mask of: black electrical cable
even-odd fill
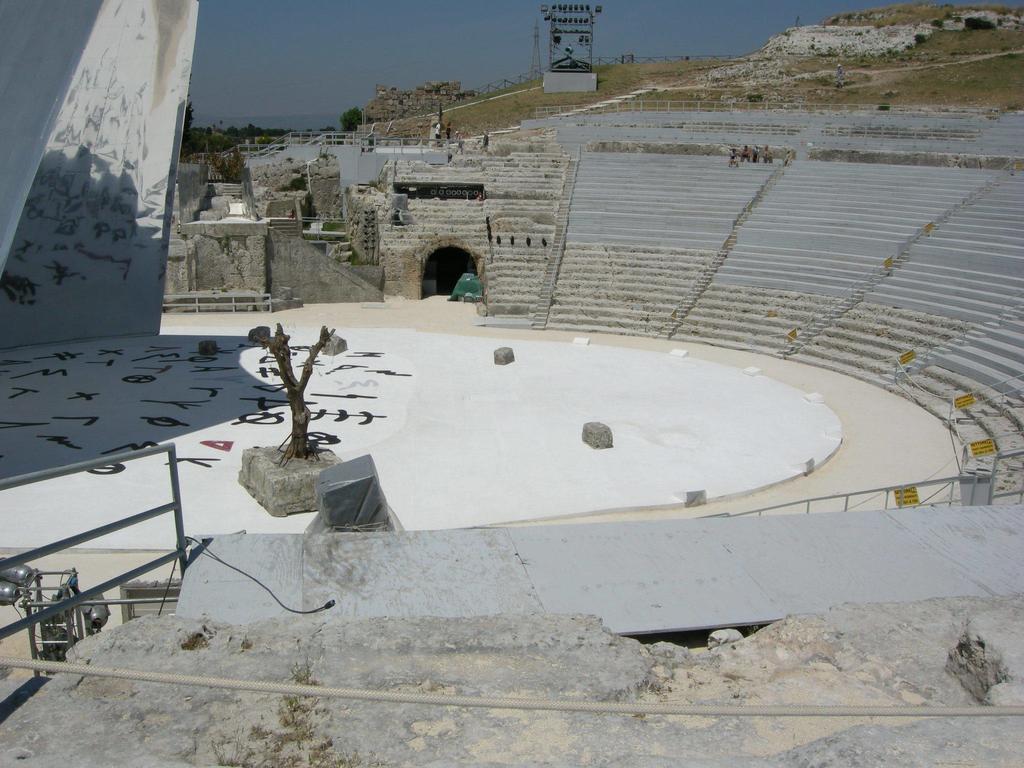
[[[174,575],[178,562],[177,558],[176,560],[172,561],[172,568],[162,596],[158,611],[157,616],[161,616],[166,602]]]
[[[208,545],[192,537],[187,536],[184,538],[200,547],[199,554],[207,556],[224,566],[248,578],[265,590],[280,607],[291,613],[303,615],[313,614],[327,610],[335,606],[335,600],[329,600],[323,605],[315,609],[305,610],[295,609],[285,605],[274,593],[271,589],[254,576],[223,560],[209,549]]]

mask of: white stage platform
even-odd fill
[[[597,511],[680,504],[689,492],[704,490],[709,499],[742,494],[793,478],[827,460],[841,444],[842,428],[836,415],[819,399],[757,373],[676,355],[620,348],[525,341],[514,342],[515,364],[495,367],[491,354],[501,341],[395,329],[341,329],[350,352],[321,360],[307,390],[316,438],[345,459],[371,452],[393,511],[406,529],[443,529],[542,519]],[[17,349],[0,352],[0,477],[92,458],[150,442],[176,442],[188,533],[301,532],[311,515],[272,519],[236,482],[243,448],[281,443],[289,433],[287,410],[270,357],[245,341],[246,325],[234,335],[192,328],[189,333]],[[43,496],[30,487],[2,493],[7,547],[34,546],[167,501],[167,469],[154,458],[95,474],[54,481]],[[170,546],[170,523],[158,521],[110,536],[95,546],[142,548]],[[598,452],[581,443],[581,428],[585,421],[605,421],[615,433],[615,448]],[[216,337],[222,351],[212,358],[196,355],[197,341]],[[316,334],[309,329],[293,331],[293,344],[309,343]]]

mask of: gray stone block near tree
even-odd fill
[[[330,450],[320,450],[315,460],[301,459],[292,459],[281,467],[282,452],[274,447],[257,447],[243,451],[241,467],[238,478],[240,484],[274,517],[283,517],[293,514],[317,511],[316,482],[321,472],[342,461]]]
[[[198,341],[197,350],[198,354],[204,356],[212,356],[218,354],[218,346],[216,341],[211,339]]]
[[[345,352],[348,350],[347,341],[335,334],[331,334],[329,341],[324,346],[322,351],[323,353],[332,357]]]
[[[255,344],[260,344],[260,339],[269,339],[271,335],[271,329],[267,326],[254,326],[248,333],[247,337],[249,341]]]
[[[512,348],[508,347],[499,347],[494,352],[494,361],[495,365],[507,365],[515,361],[515,357]]]
[[[607,449],[613,447],[613,436],[610,427],[600,422],[589,422],[584,424],[582,434],[582,439],[584,443],[595,449]]]

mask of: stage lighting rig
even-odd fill
[[[595,5],[576,3],[560,3],[539,6],[544,20],[549,23],[549,72],[591,72],[593,68],[593,30],[596,17],[603,9],[601,5]]]

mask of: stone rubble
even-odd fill
[[[788,618],[735,643],[697,653],[667,642],[647,644],[610,634],[593,617],[538,615],[345,621],[323,614],[233,626],[168,617],[148,617],[86,639],[72,651],[73,660],[131,669],[404,691],[653,703],[983,706],[944,668],[948,653],[958,644],[964,620],[981,633],[987,645],[1015,648],[1024,624],[1024,597],[1010,598],[952,598],[912,603],[838,607],[823,615]],[[6,719],[0,732],[0,764],[100,766],[279,765],[312,763],[311,751],[355,764],[394,766],[455,765],[728,766],[840,766],[1017,765],[1024,750],[1024,730],[1009,718],[906,719],[902,718],[759,718],[628,716],[391,704],[322,698],[311,702],[280,696],[59,674]],[[1008,657],[1007,683],[1023,679],[1019,658]],[[87,723],[68,739],[68,723]]]

